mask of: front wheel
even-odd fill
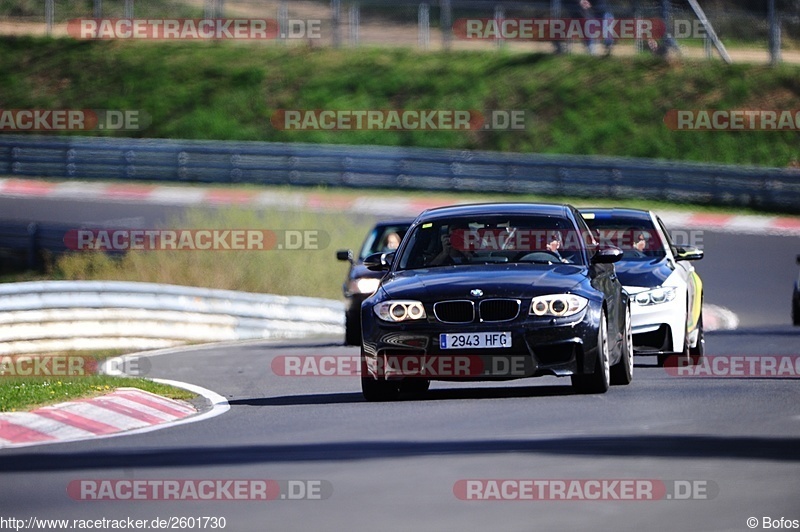
[[[370,376],[361,376],[362,394],[366,401],[371,402],[380,402],[393,401],[398,399],[400,391],[400,387],[398,381],[388,381],[384,379],[376,379]]]
[[[622,355],[620,361],[611,368],[611,385],[628,385],[632,380],[633,374],[634,358],[632,336],[632,331],[630,307],[626,311],[624,334],[622,349]]]
[[[593,394],[604,393],[609,389],[610,383],[610,369],[609,350],[607,330],[607,323],[605,311],[601,311],[597,345],[597,359],[595,363],[595,369],[593,373],[588,375],[584,374],[579,374],[571,376],[572,387],[577,393],[586,394]]]
[[[361,345],[361,331],[360,314],[357,312],[348,312],[345,313],[345,344],[355,346]]]

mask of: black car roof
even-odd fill
[[[632,219],[646,220],[650,221],[650,212],[646,210],[629,208],[580,208],[578,209],[582,214],[591,213],[607,218],[612,218],[616,217]],[[588,223],[592,221],[587,218]]]
[[[536,203],[528,203],[517,202],[513,203],[490,203],[455,205],[430,209],[423,212],[418,216],[417,221],[429,221],[454,217],[488,214],[509,215],[538,215],[565,216],[571,218],[571,206],[562,204]]]
[[[375,223],[374,227],[384,227],[394,225],[405,225],[410,226],[414,219],[415,218],[404,218],[402,219],[397,219],[381,220]]]

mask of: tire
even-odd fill
[[[423,394],[428,391],[430,384],[430,380],[422,378],[406,378],[401,382],[400,387],[401,392],[406,392],[418,394]]]
[[[345,317],[345,345],[360,346],[362,341],[361,336],[360,314],[356,313],[354,316],[352,312],[346,312]]]
[[[633,376],[634,355],[633,351],[632,330],[630,308],[628,307],[626,311],[624,335],[622,349],[622,353],[620,361],[611,368],[610,381],[612,385],[627,385],[631,383]]]
[[[365,356],[362,347],[361,354],[361,380],[362,394],[365,400],[369,402],[378,402],[393,401],[398,399],[400,391],[400,381],[390,380],[380,377],[376,379],[368,372]]]
[[[658,355],[658,366],[663,367],[667,366],[674,367],[684,367],[692,364],[691,349],[689,342],[689,336],[687,331],[684,337],[684,346],[682,352],[668,353],[663,353]]]
[[[792,315],[793,325],[796,326],[800,326],[800,307],[797,302],[793,303],[792,311]]]
[[[607,328],[607,321],[605,311],[601,312],[598,337],[597,360],[595,366],[595,371],[589,375],[583,374],[573,375],[571,378],[573,388],[577,393],[586,394],[597,394],[604,393],[609,389],[610,383],[610,371],[609,350]]]
[[[692,364],[698,364],[704,355],[705,351],[705,341],[704,337],[703,316],[701,311],[698,321],[698,336],[696,346],[691,348],[690,349],[689,353],[692,359]]]
[[[398,381],[388,381],[384,379],[376,379],[370,376],[361,376],[362,394],[365,400],[369,402],[379,402],[394,401],[398,399],[400,391],[400,385]]]

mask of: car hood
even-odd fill
[[[469,291],[479,288],[483,293],[483,298],[494,297],[505,297],[520,298],[546,294],[567,292],[587,279],[587,268],[568,265],[555,266],[523,264],[512,264],[507,266],[483,265],[433,268],[396,272],[384,281],[382,287],[390,298],[412,298],[430,301],[435,300],[472,298]]]
[[[620,261],[615,264],[615,269],[619,280],[623,286],[636,287],[656,287],[661,286],[664,282],[674,271],[674,267],[671,262],[666,259],[646,261]]]

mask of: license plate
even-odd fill
[[[440,334],[440,349],[464,349],[487,348],[510,348],[512,343],[511,332],[479,332],[466,334],[458,333],[452,333]]]

